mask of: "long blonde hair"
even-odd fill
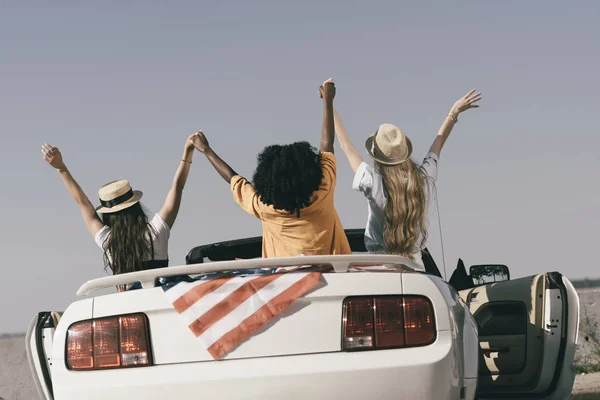
[[[386,201],[384,217],[383,235],[386,253],[401,255],[411,258],[416,248],[421,247],[427,239],[426,210],[427,199],[426,194],[426,175],[412,159],[408,159],[400,164],[391,166],[375,162],[376,169],[381,174],[386,192]]]

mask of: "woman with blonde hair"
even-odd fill
[[[87,228],[98,246],[103,250],[105,267],[111,270],[114,275],[148,269],[168,267],[168,242],[171,229],[178,215],[184,188],[190,169],[194,149],[193,141],[199,133],[195,133],[188,138],[171,187],[160,211],[150,219],[140,201],[143,192],[132,189],[128,181],[120,180],[108,183],[99,189],[100,206],[94,207],[82,189],[66,167],[59,149],[45,143],[41,150],[45,161],[57,170],[66,187],[78,205]],[[135,285],[129,289],[140,285]]]
[[[374,168],[368,165],[351,142],[336,109],[334,113],[335,130],[342,148],[354,172],[353,189],[362,192],[368,202],[368,216],[365,234],[365,245],[369,252],[403,255],[412,259],[423,267],[421,252],[425,247],[427,236],[429,211],[435,188],[440,153],[452,129],[457,122],[459,114],[471,108],[480,107],[476,104],[481,98],[481,94],[472,90],[454,103],[422,163],[418,164],[411,159],[412,149],[412,141],[397,127],[390,124],[382,124],[374,135],[368,138],[365,145],[368,153],[374,160]]]

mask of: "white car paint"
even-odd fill
[[[461,399],[474,400],[477,387],[479,347],[476,322],[463,301],[454,290],[440,278],[422,273],[348,272],[348,265],[354,263],[407,265],[411,261],[399,256],[353,255],[249,260],[171,267],[164,271],[150,270],[99,279],[85,283],[78,293],[88,294],[97,289],[141,280],[144,289],[89,298],[71,304],[62,317],[53,336],[53,343],[45,343],[47,351],[52,354],[50,364],[55,400],[86,399],[195,399],[199,398],[250,399],[364,398]],[[291,265],[333,263],[336,272],[322,275],[327,285],[302,297],[288,313],[266,330],[250,338],[220,361],[213,361],[176,314],[159,287],[153,287],[157,276],[203,273],[209,271]],[[426,296],[431,300],[435,311],[437,338],[433,344],[424,347],[356,352],[341,352],[342,301],[346,296],[378,294],[410,294]],[[65,346],[67,329],[73,323],[82,320],[143,311],[149,318],[154,365],[147,367],[93,371],[69,371],[65,363]],[[569,337],[577,334],[578,304],[569,301]],[[563,399],[560,394],[571,387],[568,376],[548,399]],[[40,367],[33,363],[34,374],[41,382]],[[575,350],[573,346],[567,346],[566,358]]]
[[[458,399],[460,391],[456,377],[452,335],[449,331],[441,332],[435,344],[422,348],[345,353],[340,352],[212,362],[183,363],[125,370],[116,370],[85,372],[72,372],[60,367],[55,375],[56,385],[56,399],[61,400],[86,398],[92,400],[109,398],[115,400],[146,399],[291,399],[396,399],[401,395],[413,399]],[[472,395],[467,399],[473,399],[474,391],[473,382],[469,382]]]

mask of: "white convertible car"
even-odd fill
[[[365,254],[362,230],[347,230],[354,254],[345,256],[312,256],[276,259],[260,259],[261,238],[253,238],[197,247],[187,255],[187,265],[106,277],[86,282],[77,293],[85,298],[71,304],[64,312],[40,312],[32,321],[26,339],[29,360],[40,398],[61,400],[102,399],[412,399],[568,399],[575,379],[573,361],[578,328],[579,300],[570,280],[555,271],[510,281],[505,265],[473,265],[468,276],[461,262],[448,283],[443,280],[430,254],[424,252],[425,273],[411,271],[412,261],[399,256]],[[302,295],[280,315],[217,359],[202,343],[163,290],[172,277],[195,278],[220,271],[242,274],[274,267],[297,266],[328,266],[320,276],[321,286]],[[94,290],[139,282],[141,288],[88,298]],[[303,268],[287,273],[291,278]]]

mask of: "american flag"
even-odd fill
[[[220,359],[281,313],[296,300],[315,288],[321,278],[321,272],[301,272],[296,267],[294,272],[286,271],[282,273],[275,269],[260,272],[256,275],[247,275],[248,271],[238,271],[239,275],[231,274],[219,274],[217,278],[198,277],[193,282],[184,281],[163,286],[164,292],[176,311],[180,315],[201,344],[215,360]]]

